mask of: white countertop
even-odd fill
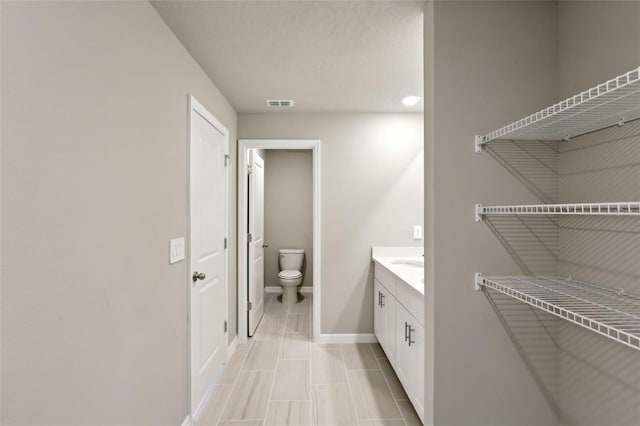
[[[422,247],[373,247],[372,252],[372,260],[392,273],[402,281],[424,296],[424,260]],[[422,267],[415,264],[422,263]]]

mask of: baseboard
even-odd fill
[[[279,294],[282,293],[282,288],[279,286],[266,286],[265,289],[265,293],[275,293]],[[309,293],[313,293],[313,287],[305,286],[304,286],[299,289],[300,293],[308,294]]]
[[[374,334],[368,333],[362,333],[350,334],[344,333],[342,334],[320,334],[319,343],[377,343],[377,340]]]
[[[224,370],[224,367],[216,376],[213,383],[212,383],[201,401],[193,414],[193,419],[198,419],[200,416],[202,411],[208,402],[219,379]],[[236,350],[238,343],[238,336],[236,335],[228,346],[227,352],[227,356],[226,361],[228,362]],[[190,415],[187,415],[181,426],[192,426],[192,419]]]
[[[234,354],[237,347],[238,342],[238,338],[236,334],[233,339],[231,343],[229,344],[227,352],[227,361],[229,361],[233,354]]]
[[[202,413],[204,409],[207,405],[221,376],[224,371],[224,367],[218,371],[213,381],[209,386],[202,399],[199,403],[195,410],[192,414],[189,425],[199,420]]]

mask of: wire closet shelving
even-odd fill
[[[574,280],[569,277],[519,276],[486,277],[476,273],[476,288],[486,287],[517,299],[530,305],[600,334],[634,349],[640,350],[640,297],[625,294],[622,289],[617,291]]]
[[[523,205],[487,206],[480,204],[476,204],[476,221],[482,221],[484,216],[489,215],[591,215],[632,216],[640,216],[640,202],[610,202],[606,203],[585,203],[563,204]]]
[[[495,140],[519,140],[560,141],[615,125],[622,125],[626,122],[640,118],[640,67],[608,81],[510,124],[483,135],[476,135],[475,140],[475,152],[481,152],[483,145]]]
[[[497,291],[640,351],[640,297],[626,294],[623,289],[615,290],[575,280],[569,277],[533,276],[485,276],[476,272],[474,284],[476,290],[487,288]],[[481,153],[484,145],[493,141],[508,140],[561,141],[616,125],[621,126],[626,122],[640,118],[640,67],[508,125],[483,135],[476,135],[474,143],[476,152]],[[588,203],[484,206],[480,204],[475,204],[475,219],[479,222],[487,215],[587,215],[610,216],[640,216],[640,202],[608,202],[604,203]]]

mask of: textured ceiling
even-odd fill
[[[406,107],[399,102],[406,95],[423,95],[422,33],[423,17],[423,1],[271,1],[231,1],[151,1],[154,8],[239,113],[274,111],[265,106],[265,99],[295,99],[295,108],[280,110],[290,112],[414,112],[423,110],[423,101],[413,107]]]

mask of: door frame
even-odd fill
[[[187,335],[188,353],[187,359],[188,367],[188,399],[190,419],[198,418],[202,410],[212,393],[217,379],[211,384],[198,407],[192,411],[192,393],[193,389],[191,360],[193,347],[191,337],[192,328],[191,315],[191,294],[193,290],[191,272],[191,165],[191,158],[192,112],[196,112],[224,135],[224,146],[225,156],[229,156],[229,130],[214,116],[192,95],[188,95],[187,166],[187,235],[185,242],[186,279],[188,292],[187,303],[187,325],[188,331]],[[228,242],[229,234],[229,220],[230,204],[229,200],[230,188],[230,171],[229,162],[225,161],[225,214],[224,233]],[[225,320],[229,324],[229,308],[228,304],[229,284],[229,250],[227,245],[224,251],[225,282],[224,284],[225,310],[224,314]],[[228,328],[224,336],[225,357],[225,364],[229,361],[230,355],[228,338],[229,334]]]
[[[248,150],[253,149],[267,149],[271,150],[300,149],[312,151],[313,174],[313,330],[312,337],[314,342],[319,341],[321,328],[321,203],[321,140],[255,139],[239,139],[238,144],[238,221],[238,285],[237,289],[238,313],[238,344],[246,342],[248,330],[247,307],[247,294],[248,278],[247,274],[248,262],[247,245],[248,225],[246,220],[248,213]]]

